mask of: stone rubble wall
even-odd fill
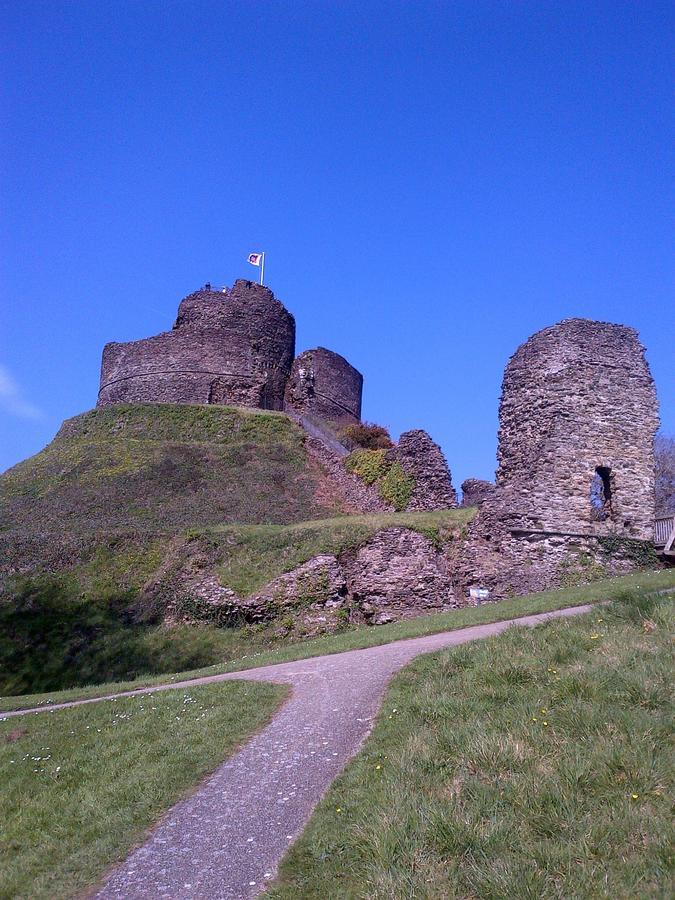
[[[250,596],[238,597],[232,590],[221,585],[213,572],[216,563],[207,544],[202,548],[176,548],[170,564],[146,586],[145,594],[165,597],[165,620],[169,623],[180,621],[204,621],[223,612],[241,622],[258,623],[274,622],[288,630],[300,629],[304,634],[331,631],[348,622],[363,622],[375,625],[457,606],[450,577],[451,557],[422,534],[402,527],[390,527],[379,532],[355,550],[346,551],[338,557],[328,554],[319,555],[275,579]],[[185,612],[184,598],[190,599],[189,613]],[[158,599],[144,602],[158,606]]]
[[[576,534],[540,531],[531,519],[497,507],[488,500],[468,527],[461,554],[453,571],[453,585],[460,602],[468,601],[471,586],[490,590],[490,601],[589,582],[600,578],[628,574],[646,564],[652,567],[658,563],[649,542],[620,537],[612,548],[610,536]]]
[[[425,536],[409,529],[393,527],[381,531],[359,548],[352,559],[346,558],[344,563],[348,592],[359,611],[372,624],[379,624],[428,612],[449,609],[456,606],[447,557]]]
[[[363,376],[341,356],[334,352],[320,347],[315,349],[305,351],[294,360],[285,391],[285,408],[301,415],[315,415],[324,420],[343,423],[360,422],[361,412]]]
[[[654,384],[636,331],[630,327],[581,319],[569,319],[535,334],[517,350],[505,369],[500,410],[497,488],[507,489],[515,510],[525,512],[540,520],[542,530],[580,532],[591,534],[616,533],[640,539],[651,539],[654,515],[654,438],[658,425],[658,408]],[[598,466],[610,468],[612,486],[611,509],[603,522],[594,517],[590,501],[591,482]]]
[[[461,484],[462,498],[461,507],[470,507],[479,506],[493,495],[495,486],[493,483],[479,479],[467,479]]]
[[[538,332],[519,348],[505,369],[500,410],[497,483],[469,525],[461,559],[454,575],[455,590],[465,600],[471,586],[489,588],[493,599],[562,586],[572,578],[591,580],[591,576],[621,574],[639,567],[641,557],[647,559],[654,521],[654,438],[658,423],[658,410],[653,381],[635,330],[624,326],[573,318]],[[609,470],[611,493],[599,518],[591,500],[591,485],[598,466]]]
[[[398,443],[391,453],[392,457],[399,461],[404,471],[414,479],[415,485],[407,509],[413,511],[422,511],[438,509],[456,508],[458,504],[449,469],[441,449],[424,430],[416,429],[402,433]]]

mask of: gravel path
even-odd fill
[[[195,793],[172,808],[141,846],[110,874],[100,889],[92,895],[98,898],[144,898],[180,900],[226,900],[256,897],[274,877],[282,856],[302,830],[317,803],[369,734],[390,677],[417,655],[501,633],[512,625],[531,626],[559,617],[587,613],[592,606],[581,606],[402,641],[375,647],[192,680],[134,692],[145,693],[231,679],[273,681],[292,685],[292,695],[269,725],[203,783]]]

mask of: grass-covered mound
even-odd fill
[[[0,722],[0,897],[51,900],[79,896],[101,878],[107,866],[125,857],[142,838],[147,828],[268,721],[288,691],[285,686],[250,682],[233,682],[130,698]]]
[[[304,834],[282,864],[280,881],[266,895],[274,899],[336,896],[348,898],[522,898],[671,897],[672,698],[671,694],[673,605],[670,598],[636,590],[617,603],[577,619],[552,622],[533,630],[515,629],[498,637],[418,659],[394,680],[373,735],[315,812]]]
[[[47,532],[86,534],[95,531],[144,530],[176,533],[186,528],[226,523],[287,523],[325,516],[340,511],[323,507],[315,500],[318,474],[310,468],[304,446],[304,432],[287,417],[279,413],[215,406],[121,405],[90,411],[65,422],[52,442],[41,452],[0,475],[0,530],[18,530],[27,538]]]
[[[233,622],[229,627],[177,625],[169,629],[162,625],[163,608],[156,595],[142,587],[159,570],[166,574],[157,591],[164,590],[170,598],[178,577],[172,565],[191,560],[191,554],[209,557],[211,570],[218,573],[222,584],[245,596],[320,553],[339,554],[367,540],[380,529],[394,524],[418,530],[436,542],[452,541],[473,512],[464,509],[425,513],[379,514],[321,520],[285,525],[228,526],[190,530],[181,536],[162,535],[99,539],[88,559],[64,566],[60,571],[7,579],[0,602],[0,694],[10,695],[54,690],[208,666],[288,643],[276,622],[261,626]]]
[[[220,548],[220,562],[218,572],[222,583],[242,596],[252,593],[279,575],[320,554],[338,555],[363,543],[385,528],[402,527],[422,533],[439,547],[447,545],[461,535],[463,528],[475,514],[474,508],[421,512],[384,513],[347,516],[296,523],[289,525],[222,526],[209,529],[193,536],[215,542]]]

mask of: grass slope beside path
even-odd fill
[[[672,789],[672,700],[671,693],[673,604],[669,598],[637,592],[630,598],[576,619],[558,620],[531,630],[511,629],[502,636],[423,657],[409,666],[394,680],[371,738],[318,807],[303,836],[282,863],[280,881],[265,894],[272,900],[325,897],[394,900],[406,898],[619,898],[672,896],[672,832],[668,794]]]
[[[0,897],[53,900],[72,897],[99,880],[106,867],[125,856],[161,814],[210,773],[248,737],[267,723],[288,692],[284,686],[248,682],[234,682],[148,696],[134,697],[0,722]]]
[[[408,619],[382,626],[365,626],[346,630],[341,633],[285,645],[272,649],[256,644],[255,634],[248,637],[250,649],[246,655],[238,655],[220,664],[169,675],[149,676],[126,682],[114,682],[56,692],[38,694],[0,697],[0,712],[94,697],[193,678],[240,670],[385,644],[393,641],[410,638],[572,606],[612,599],[624,591],[642,587],[659,590],[675,588],[675,569],[639,573],[619,578],[607,579],[576,587],[544,592],[497,603]],[[240,641],[236,646],[239,651],[242,645]]]

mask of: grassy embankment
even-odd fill
[[[270,645],[264,635],[251,632],[246,636],[232,637],[223,629],[223,640],[232,639],[229,649],[235,655],[216,664],[166,675],[145,676],[131,681],[116,681],[59,691],[0,697],[0,712],[97,696],[201,676],[250,668],[379,645],[393,641],[562,608],[613,599],[626,590],[640,589],[663,590],[675,588],[675,569],[640,573],[560,590],[544,592],[501,602],[409,619],[377,627],[366,626],[293,644]],[[191,629],[197,636],[203,633],[201,629]]]
[[[53,900],[75,896],[98,880],[107,866],[125,857],[160,815],[234,752],[238,745],[267,722],[286,694],[285,686],[233,682],[104,703],[0,722],[0,897]]]
[[[638,590],[621,601],[575,620],[559,620],[532,631],[514,630],[496,638],[424,657],[410,665],[394,680],[371,738],[316,810],[304,834],[282,864],[280,881],[266,894],[273,900],[322,897],[379,900],[419,898],[620,898],[672,896],[672,692],[672,600]]]
[[[300,633],[287,634],[277,620],[266,624],[219,628],[206,624],[168,628],[161,626],[161,604],[149,600],[158,609],[149,617],[139,582],[149,577],[148,560],[133,549],[99,547],[90,560],[62,571],[59,575],[19,580],[0,603],[0,693],[18,694],[190,669],[239,658],[250,653],[282,646],[303,637]],[[363,542],[384,526],[397,525],[417,529],[436,542],[447,543],[455,539],[473,510],[450,510],[430,513],[408,513],[345,517],[284,525],[225,525],[193,532],[195,549],[183,548],[186,554],[208,553],[222,583],[245,597],[277,576],[321,553],[338,554]],[[167,594],[175,592],[175,577],[170,570],[165,576]],[[169,553],[168,542],[158,559]]]
[[[473,512],[334,517],[341,511],[339,500],[326,487],[323,474],[307,457],[302,429],[281,413],[208,406],[119,406],[84,413],[66,422],[47,448],[0,476],[0,693],[12,694],[59,689],[199,667],[238,658],[251,651],[279,646],[303,635],[285,635],[279,623],[239,628],[162,628],[162,613],[175,592],[181,565],[191,566],[193,558],[243,597],[318,553],[339,553],[360,544],[385,525],[407,525],[437,540],[457,533]]]
[[[316,499],[318,474],[308,465],[303,430],[281,413],[216,406],[121,405],[87,412],[65,422],[56,437],[43,451],[11,468],[0,477],[0,529],[17,530],[27,543],[49,531],[63,538],[63,546],[73,555],[87,550],[87,536],[117,533],[121,536],[176,534],[190,527],[199,528],[224,523],[289,523],[332,515],[341,510],[323,506]]]

